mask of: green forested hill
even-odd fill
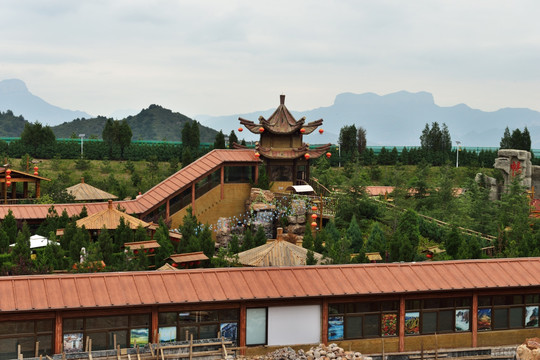
[[[181,133],[184,123],[194,121],[180,113],[173,112],[158,105],[150,105],[148,109],[143,109],[139,114],[125,118],[132,129],[133,136],[132,140],[158,140],[181,141]],[[77,135],[82,133],[89,137],[101,138],[102,132],[106,121],[106,117],[98,116],[97,118],[89,119],[76,119],[70,122],[66,122],[52,128],[57,138],[70,138],[73,134]],[[200,138],[201,142],[214,142],[217,131],[205,126],[200,125]],[[19,134],[13,136],[19,136]]]
[[[19,137],[21,134],[27,121],[21,116],[15,116],[11,110],[7,110],[6,112],[0,112],[0,137]]]

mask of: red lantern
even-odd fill
[[[313,205],[315,206],[312,206],[311,210],[312,208],[312,211],[317,211],[318,210],[317,206]]]
[[[134,254],[137,255],[138,254],[138,250],[134,250]]]
[[[36,175],[37,177],[38,173],[38,166],[35,166],[34,169],[34,175]]]
[[[11,174],[12,170],[8,168],[6,171],[6,174],[9,175]]]
[[[178,266],[178,264],[177,263],[173,263],[172,266],[172,267],[177,268]]]
[[[257,158],[261,157],[259,156],[261,155],[257,152],[253,155]]]
[[[306,160],[309,160],[310,156],[309,153],[306,153],[304,156]]]
[[[429,260],[430,259],[433,257],[433,254],[431,253],[427,253],[426,256]]]
[[[264,132],[264,128],[262,127],[260,127],[259,130],[260,133],[263,133]]]
[[[11,178],[11,177],[8,173],[8,175],[6,175],[6,179],[8,182]]]
[[[34,173],[35,176],[38,176],[38,172],[36,170]]]
[[[243,130],[242,126],[241,128],[240,126],[238,129],[239,132],[242,132]]]
[[[317,224],[314,220],[311,224],[311,225],[314,229],[317,225]]]
[[[332,154],[329,152],[327,152],[326,155],[327,158],[330,158]]]
[[[319,133],[322,134],[324,133],[324,131],[321,127],[321,129],[319,129]]]
[[[7,180],[9,181],[6,181],[6,185],[8,188],[11,184],[11,181]]]
[[[149,251],[146,249],[144,249],[144,253],[147,253]]]
[[[317,214],[313,213],[311,216],[311,217],[313,220],[317,219]]]
[[[301,128],[300,131],[300,133],[304,134],[306,130],[304,129],[306,128]]]
[[[150,253],[154,253],[155,251],[155,250],[153,247],[151,250],[150,248]]]

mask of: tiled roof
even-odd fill
[[[201,251],[197,252],[178,254],[174,254],[170,255],[170,258],[173,262],[178,263],[183,263],[197,261],[201,261],[208,260],[208,257]]]
[[[305,265],[308,250],[300,246],[291,243],[282,239],[277,239],[260,246],[238,253],[238,262],[244,265],[261,267],[262,266],[294,266]],[[319,263],[322,261],[323,256],[318,253],[314,253],[315,260]]]
[[[519,287],[540,288],[540,258],[529,258],[473,260],[412,263],[338,265],[264,268],[228,268],[187,270],[175,272],[131,272],[0,277],[0,313],[7,312],[75,308],[79,309],[156,304],[174,304],[315,297],[323,296],[370,295],[376,294],[427,293],[476,289],[493,289]]]
[[[109,200],[107,208],[101,211],[75,221],[78,227],[84,227],[88,230],[99,230],[104,227],[107,229],[116,229],[120,224],[122,218],[124,219],[124,223],[132,229],[136,229],[140,226],[147,228],[150,224],[143,221],[117,209],[113,205],[112,200]]]
[[[254,150],[231,150],[217,149],[208,153],[155,186],[147,192],[134,200],[118,201],[113,202],[114,207],[119,206],[124,209],[127,214],[142,214],[158,206],[169,196],[174,195],[182,191],[194,181],[209,174],[222,164],[243,165],[255,164],[260,162],[254,155]],[[13,204],[3,205],[0,205],[0,219],[4,218],[10,209],[17,220],[44,220],[46,217],[51,204]],[[107,209],[107,202],[97,202],[93,203],[61,204],[53,204],[59,215],[65,210],[69,217],[80,214],[84,205],[89,215]]]
[[[101,200],[115,199],[119,198],[115,195],[111,194],[84,182],[83,178],[80,183],[67,188],[66,191],[74,197],[76,201],[92,201]]]

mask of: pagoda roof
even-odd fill
[[[298,120],[297,121],[284,104],[285,100],[285,95],[280,95],[280,104],[268,120],[261,116],[259,118],[259,123],[257,124],[254,122],[240,117],[239,119],[240,123],[253,133],[257,134],[261,133],[260,128],[262,127],[264,130],[274,134],[279,134],[283,135],[290,134],[297,132],[302,128],[305,130],[303,134],[311,134],[318,126],[322,125],[323,120],[321,119],[305,124],[305,116]]]
[[[119,198],[115,195],[111,194],[84,182],[84,178],[80,178],[82,182],[67,188],[66,191],[74,197],[76,201],[94,201],[114,199]]]
[[[332,145],[329,143],[316,148],[312,148],[310,149],[308,144],[303,144],[303,146],[296,148],[279,148],[263,147],[257,144],[255,148],[260,153],[261,157],[271,159],[295,159],[303,157],[308,152],[311,158],[315,159],[319,157],[329,150]]]
[[[124,218],[124,222],[132,229],[137,229],[140,224],[145,228],[149,227],[150,224],[143,221],[137,218],[127,214],[117,209],[112,206],[112,200],[108,200],[108,208],[76,221],[77,226],[80,227],[84,226],[88,230],[99,230],[104,227],[107,229],[115,229],[119,226],[121,218]]]

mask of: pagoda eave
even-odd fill
[[[266,148],[258,146],[257,145],[256,149],[260,154],[262,158],[273,159],[271,160],[290,159],[296,159],[301,158],[305,156],[305,154],[309,153],[309,158],[315,159],[326,153],[330,148],[332,144],[326,144],[316,148],[309,149],[307,145],[294,149],[280,149]]]

